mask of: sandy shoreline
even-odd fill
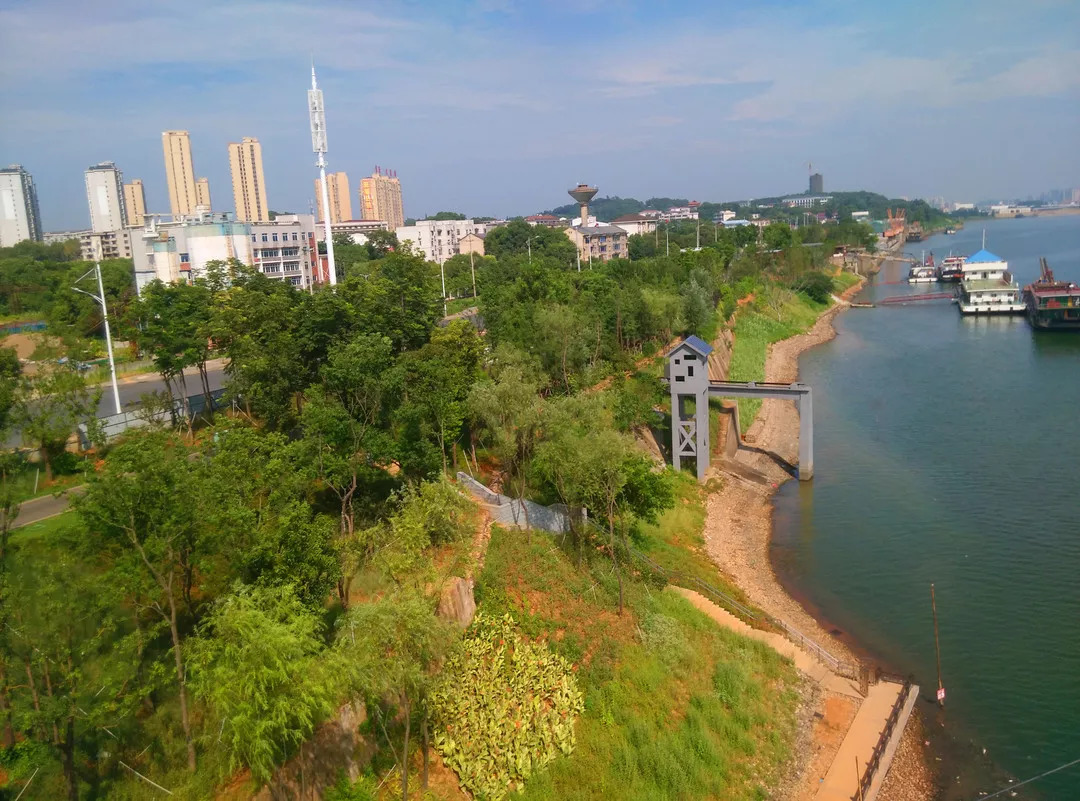
[[[722,461],[710,471],[724,480],[722,489],[708,497],[704,536],[710,556],[754,604],[770,614],[786,620],[840,659],[854,661],[855,653],[838,635],[839,630],[824,626],[784,589],[776,576],[770,557],[773,510],[772,497],[782,483],[793,478],[774,456],[792,465],[797,460],[799,417],[792,402],[766,399],[758,416],[744,437],[745,444],[735,456],[741,475],[725,470]],[[933,785],[918,724],[907,729],[901,749],[905,758],[896,760],[879,798],[902,801],[929,801]],[[807,332],[771,345],[766,360],[765,381],[790,383],[798,379],[798,358],[801,353],[836,336],[832,318],[849,306],[846,300],[826,311]],[[791,778],[784,783],[793,799],[809,798],[806,780],[818,755],[802,723]],[[862,283],[844,293],[848,299],[861,289]]]

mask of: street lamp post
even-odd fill
[[[111,339],[111,335],[104,293],[100,263],[95,261],[95,267],[79,278],[76,283],[95,273],[98,289],[98,294],[94,294],[73,286],[73,290],[88,296],[100,304],[103,314],[103,320],[105,331],[107,351],[110,369],[113,395],[116,414],[120,414],[122,410],[119,396],[114,357]]]

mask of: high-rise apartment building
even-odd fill
[[[188,131],[177,130],[162,132],[162,138],[166,175],[171,215],[176,218],[192,214],[198,202],[190,145],[190,137]]]
[[[327,174],[326,178],[330,209],[330,220],[332,224],[345,222],[353,219],[348,175],[344,171],[340,172]],[[315,179],[314,185],[318,209],[317,219],[321,222],[325,219],[323,207],[320,183],[320,179]]]
[[[268,222],[269,218],[260,142],[255,137],[244,137],[240,143],[229,143],[228,148],[236,215],[236,220],[250,222]]]
[[[91,231],[97,233],[116,231],[122,229],[128,225],[122,174],[113,162],[103,162],[90,166],[85,172],[85,182],[90,215]]]
[[[212,210],[209,182],[207,177],[201,177],[196,180],[196,189],[195,194],[197,206],[202,207],[206,210]]]
[[[133,179],[130,183],[124,184],[124,201],[128,225],[138,227],[143,225],[146,212],[145,195],[141,179]]]
[[[383,171],[377,168],[372,176],[363,179],[359,191],[362,204],[363,219],[371,219],[387,221],[390,230],[404,226],[404,220],[401,187],[395,171]]]
[[[0,247],[11,246],[23,240],[41,241],[43,234],[36,191],[31,174],[20,165],[11,165],[5,168],[0,168]]]
[[[822,174],[818,173],[815,173],[809,176],[809,194],[814,195],[820,195],[824,193],[823,178]]]

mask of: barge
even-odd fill
[[[1056,280],[1045,258],[1040,258],[1041,277],[1024,288],[1023,293],[1028,321],[1033,328],[1039,330],[1080,330],[1080,287],[1075,283]]]

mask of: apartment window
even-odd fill
[[[294,286],[300,286],[302,282],[302,278],[300,277],[295,277],[291,278],[291,284]]]
[[[265,258],[278,257],[280,252],[276,249],[262,249],[262,257]]]
[[[180,261],[183,262],[188,262],[190,261],[188,253],[181,253],[180,256]]]
[[[297,233],[293,232],[291,236],[292,241],[294,241],[294,242],[298,240],[298,236]]]
[[[300,269],[300,265],[299,261],[285,261],[282,266],[286,272],[298,271]]]
[[[299,255],[299,248],[282,248],[281,253],[282,257],[297,256]]]
[[[262,233],[261,237],[261,241],[263,242],[267,242],[268,240],[268,234],[266,233]]]
[[[255,234],[252,234],[251,238],[252,242],[256,242],[257,240],[257,238]]]
[[[277,233],[273,233],[272,236],[272,241],[277,242],[278,240],[278,235]]]

